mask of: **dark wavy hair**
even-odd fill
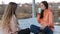
[[[40,3],[43,3],[46,8],[44,9],[48,9],[48,5],[47,1],[43,1]],[[42,10],[41,15],[40,19],[41,18],[45,17],[43,16],[44,10]]]

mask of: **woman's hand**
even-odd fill
[[[15,32],[11,32],[11,34],[17,34],[19,32],[17,31]]]
[[[43,29],[47,26],[49,25],[42,23],[40,23],[41,25],[41,29]]]

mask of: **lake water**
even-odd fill
[[[21,29],[30,28],[31,25],[33,24],[40,27],[41,25],[38,23],[36,18],[31,18],[27,19],[18,19],[19,25],[19,26]],[[54,34],[60,34],[60,26],[53,26],[55,27],[54,32]],[[1,31],[0,29],[0,34],[2,34]],[[32,32],[31,34],[33,34]]]

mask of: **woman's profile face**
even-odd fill
[[[44,9],[46,8],[43,3],[41,3],[40,6],[42,10],[46,10]]]

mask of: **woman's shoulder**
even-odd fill
[[[12,15],[12,19],[16,19],[16,16],[14,15]]]
[[[14,22],[16,19],[15,15],[12,15],[11,20],[10,22]]]
[[[48,9],[48,13],[49,15],[54,13],[53,12],[51,9],[50,9]]]
[[[52,13],[52,10],[50,9],[45,10],[49,13]]]

